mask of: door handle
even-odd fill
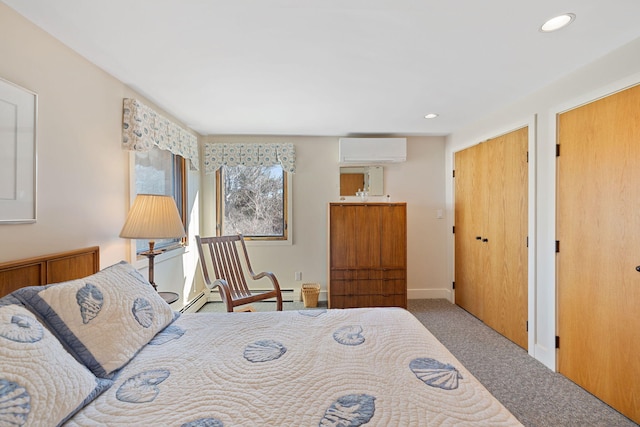
[[[640,266],[637,266],[635,267],[636,271],[640,272]]]
[[[482,242],[487,243],[488,242],[488,238],[484,238],[483,240],[482,238]]]
[[[480,240],[483,238],[480,236],[476,236],[476,240]]]

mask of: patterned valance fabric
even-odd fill
[[[258,143],[245,143],[235,144],[213,143],[208,143],[204,145],[204,170],[207,175],[213,173],[223,165],[230,166],[244,165],[247,166],[264,166],[281,165],[285,172],[295,173],[295,149],[293,144],[287,143],[266,143],[262,144]]]
[[[149,107],[143,104],[138,99],[125,98],[123,102],[123,128],[122,141],[124,148],[133,151],[149,151],[155,146],[161,149],[166,150],[190,160],[192,169],[199,170],[199,159],[197,138],[182,127],[159,114]]]

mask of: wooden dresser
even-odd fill
[[[406,308],[407,302],[406,269],[407,250],[406,239],[406,203],[330,203],[328,217],[329,221],[328,246],[329,253],[328,290],[329,308],[339,308],[386,306],[394,306]]]

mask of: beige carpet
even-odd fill
[[[527,427],[632,427],[636,424],[563,376],[553,372],[532,357],[523,349],[502,336],[459,307],[444,300],[409,300],[409,310],[472,372],[475,377]]]

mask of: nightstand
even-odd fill
[[[179,299],[179,294],[174,292],[158,292],[159,295],[169,304],[173,303]]]

